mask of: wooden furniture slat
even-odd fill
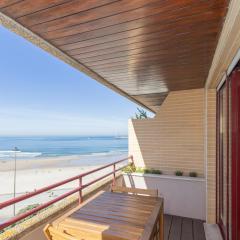
[[[141,233],[142,232],[130,231],[131,230],[125,228],[125,226],[122,226],[122,228],[116,226],[112,227],[112,224],[110,228],[109,225],[101,225],[100,221],[99,224],[103,227],[99,228],[101,227],[96,228],[96,227],[83,226],[76,224],[74,227],[71,222],[63,222],[63,224],[60,224],[58,228],[59,230],[64,231],[76,237],[78,237],[80,232],[80,234],[87,239],[86,234],[89,234],[97,236],[102,236],[104,238],[112,236],[113,239],[113,237],[117,237],[125,239],[137,239]]]
[[[99,210],[99,208],[100,208],[105,211],[119,212],[120,211],[124,213],[125,213],[125,212],[129,214],[134,213],[135,213],[136,210],[134,208],[122,206],[118,206],[116,209],[112,209],[112,206],[97,204],[90,204],[87,206],[91,207],[92,210]],[[141,215],[149,214],[151,211],[151,209],[138,209],[138,214]]]
[[[118,233],[120,232],[127,233],[131,233],[129,234],[138,236],[141,235],[142,231],[142,228],[137,228],[137,227],[125,224],[111,224],[111,227],[108,226],[110,225],[106,223],[108,222],[96,222],[99,226],[97,227],[93,227],[89,225],[85,224],[86,223],[88,223],[86,220],[84,224],[75,223],[75,225],[71,224],[73,223],[69,221],[65,221],[58,226],[64,229],[70,228],[80,230],[82,231],[84,229],[90,231],[90,230],[97,231],[102,231],[109,230],[114,231]],[[102,224],[105,223],[105,225]],[[100,225],[102,227],[99,227]],[[93,220],[94,222],[94,219]]]
[[[124,209],[136,211],[139,207],[145,207],[146,204],[150,204],[146,202],[144,206],[144,203],[140,204],[139,203],[137,207],[135,204],[135,202],[129,202],[125,204],[120,202],[118,206],[116,206],[117,201],[108,201],[108,207],[112,207],[111,208],[114,206],[115,206],[119,209],[123,209],[124,211]],[[104,207],[105,207],[102,202],[97,201],[91,204],[94,204],[92,205],[99,206],[97,205]],[[147,205],[145,209],[143,211],[145,212],[146,211],[150,212],[152,209],[152,207],[148,205]]]
[[[126,198],[127,200],[125,203],[121,202],[122,198],[119,199],[115,198],[111,199],[107,198],[104,198],[105,201],[108,201],[109,206],[114,205],[116,205],[116,203],[120,204],[117,206],[124,206],[124,207],[126,206],[132,208],[142,207],[146,205],[146,203],[152,203],[150,200],[149,202],[147,198],[145,204],[143,201],[139,200],[139,202],[137,202],[133,200],[130,198]],[[101,204],[105,204],[103,202],[98,199],[95,203]],[[151,209],[151,205],[149,205],[145,208],[147,209]],[[136,202],[138,206],[135,205]]]
[[[137,195],[139,194],[153,196],[153,197],[157,197],[158,195],[158,190],[150,189],[144,189],[132,188],[120,186],[112,186],[111,189],[111,191],[115,192],[119,192],[130,193]]]
[[[46,236],[48,240],[76,240],[76,239],[67,234],[63,233],[65,232],[58,231],[52,227],[52,226],[48,224],[44,229],[45,236]],[[90,239],[88,240],[92,240],[94,239]]]
[[[73,214],[72,215],[71,217],[76,219],[78,218],[82,219],[80,218],[96,219],[94,218],[106,219],[110,219],[112,221],[126,222],[126,224],[131,223],[135,225],[144,226],[145,220],[147,219],[140,218],[142,219],[138,219],[128,218],[124,216],[123,217],[106,214],[102,214],[92,213],[90,211],[86,210],[89,213],[79,213],[77,212]]]
[[[94,223],[102,224],[102,223],[110,225],[121,225],[123,227],[128,226],[135,227],[141,229],[143,229],[143,224],[142,224],[135,222],[129,222],[123,221],[116,219],[102,218],[98,216],[95,216],[93,219],[93,216],[87,215],[82,214],[81,216],[81,220],[84,221]],[[65,220],[65,222],[69,222],[71,220],[79,221],[77,220],[80,219],[79,216],[75,215],[73,217],[69,217],[69,218]],[[76,218],[73,218],[74,217]]]
[[[62,221],[61,226],[58,226],[58,229],[66,229],[66,226],[71,226],[71,228],[76,228],[81,229],[79,228],[90,229],[98,229],[103,230],[101,229],[106,228],[106,225],[110,223],[109,222],[108,220],[104,221],[104,219],[99,222],[95,219],[90,222],[84,221],[83,219],[81,220],[77,219],[73,219],[67,218],[63,223]],[[142,229],[142,228],[137,226],[126,224],[110,222],[111,224],[112,229],[117,229],[117,230],[121,229],[123,231],[127,231],[139,234],[141,234],[143,230]]]
[[[159,233],[159,237],[157,237],[161,240],[163,240],[163,224],[164,226],[163,217],[163,201],[162,203],[158,202],[155,206],[153,212],[152,210],[151,216],[150,216],[144,229],[144,231],[141,237],[140,238],[141,240],[152,239],[154,236],[153,227],[156,226],[156,222],[159,221],[159,227],[160,225]],[[161,207],[161,211],[157,210],[160,208],[158,207]]]
[[[119,201],[121,205],[121,199],[128,200],[124,203],[127,204],[133,202],[137,202],[140,206],[140,204],[149,203],[154,203],[156,199],[153,198],[155,197],[149,196],[145,196],[145,198],[142,198],[142,196],[138,195],[127,194],[123,194],[116,192],[113,196],[109,195],[111,194],[110,192],[104,195],[100,195],[102,196],[98,198],[96,202],[102,200],[108,200],[110,202]],[[154,194],[156,193],[153,190]],[[134,207],[133,205],[130,206]],[[148,206],[151,207],[151,206],[152,205]]]
[[[118,216],[119,218],[124,217],[136,219],[142,218],[140,219],[145,219],[149,216],[148,215],[145,211],[145,213],[138,213],[138,212],[133,215],[133,210],[132,212],[126,211],[127,212],[119,211],[109,210],[101,208],[102,209],[92,209],[91,207],[91,210],[82,210],[82,213],[89,214],[87,213],[92,213],[97,214],[101,216],[104,216],[105,214],[110,215],[110,214],[114,216]]]
[[[132,214],[136,214],[136,211],[139,217],[145,216],[151,213],[152,209],[148,210],[140,209],[144,207],[134,208],[133,208],[121,206],[121,207],[114,205],[108,206],[108,207],[101,205],[92,205],[88,207],[91,207],[95,212],[95,210],[99,212],[98,209],[101,208],[102,210],[103,211],[110,212],[114,215],[119,214],[117,213],[121,212],[121,214],[125,214],[128,215]],[[113,207],[115,207],[114,211],[113,208]]]

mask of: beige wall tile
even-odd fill
[[[165,174],[173,174],[176,170],[180,170],[187,174],[191,171],[196,171],[200,176],[204,176],[204,103],[204,89],[196,89],[192,90],[188,90],[172,92],[168,95],[161,107],[153,119],[135,120],[129,120],[129,153],[133,155],[136,166],[141,167],[154,168],[162,170]]]
[[[207,98],[207,110],[206,108],[207,115],[206,122],[207,120],[207,124],[206,151],[206,160],[207,166],[206,170],[207,184],[207,222],[210,223],[215,223],[216,221],[216,90],[214,89],[208,89],[206,93],[207,93],[206,100]]]

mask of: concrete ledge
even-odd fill
[[[167,175],[158,174],[140,173],[131,173],[132,176],[136,176],[151,177],[156,178],[169,179],[173,180],[190,181],[196,181],[205,182],[205,178],[199,177],[193,177],[183,176]],[[128,175],[127,173],[123,173],[123,175]]]

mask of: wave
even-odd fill
[[[129,152],[126,150],[109,150],[111,151],[101,152],[95,152],[87,154],[83,154],[85,155],[98,156],[113,155],[121,154]]]
[[[16,151],[16,155],[17,159],[31,159],[37,157],[55,157],[73,155],[92,156],[103,156],[116,155],[120,155],[128,152],[129,151],[122,149],[118,149],[120,150],[112,150],[104,152],[96,152],[88,153],[70,154],[44,154],[40,152],[28,152]],[[13,160],[15,156],[15,151],[7,150],[5,151],[0,151],[0,160]]]
[[[0,151],[0,159],[9,159],[15,157],[15,152],[16,154],[17,158],[32,158],[41,156],[43,154],[40,152],[27,152],[17,151],[8,150],[4,151]]]

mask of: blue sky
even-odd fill
[[[127,120],[134,115],[136,111],[137,105],[112,91],[87,76],[64,63],[17,35],[0,26],[0,124],[0,135],[107,135],[127,135]]]

